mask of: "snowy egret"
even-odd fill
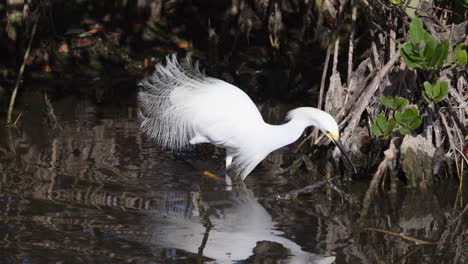
[[[155,72],[140,83],[141,89],[138,95],[138,99],[143,120],[141,126],[145,134],[156,141],[160,146],[178,151],[188,148],[192,145],[202,143],[210,143],[222,148],[226,149],[226,169],[234,172],[243,179],[271,152],[296,141],[307,127],[312,126],[316,127],[337,145],[349,163],[354,167],[349,156],[339,140],[339,131],[337,123],[329,113],[312,107],[300,107],[289,112],[286,118],[288,122],[282,125],[271,125],[265,122],[256,106],[247,94],[235,86],[221,80],[204,75],[199,69],[198,62],[192,65],[188,56],[186,63],[179,63],[175,54],[166,58],[166,66],[160,63],[155,66]]]

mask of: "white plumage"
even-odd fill
[[[259,111],[248,95],[238,88],[221,80],[209,77],[200,72],[197,62],[193,67],[188,56],[186,64],[179,64],[175,55],[166,57],[167,65],[157,64],[154,74],[140,83],[141,89],[138,95],[138,99],[143,118],[141,128],[149,138],[155,139],[160,146],[178,151],[188,148],[192,145],[202,143],[210,143],[226,149],[226,168],[234,171],[244,179],[255,167],[262,160],[271,152],[298,139],[307,126],[316,126],[343,150],[338,140],[339,131],[336,121],[326,112],[310,107],[302,107],[290,111],[287,116],[288,123],[281,125],[272,125],[265,123]],[[350,160],[344,151],[346,158]]]

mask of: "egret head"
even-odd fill
[[[340,138],[339,129],[338,125],[334,118],[328,113],[319,109],[311,107],[301,107],[293,110],[288,113],[287,118],[289,120],[296,119],[303,120],[303,122],[306,122],[307,126],[313,126],[319,129],[323,133],[339,148],[346,160],[350,163],[353,168],[354,172],[356,172],[356,169],[343,145],[339,139]]]

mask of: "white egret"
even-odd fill
[[[145,134],[156,141],[161,147],[176,150],[188,149],[191,145],[202,143],[210,143],[222,148],[226,149],[226,169],[234,172],[241,176],[242,180],[270,153],[275,150],[296,141],[307,127],[312,126],[316,127],[337,145],[348,161],[352,164],[351,160],[339,140],[339,131],[337,123],[329,113],[312,107],[300,107],[289,112],[286,118],[288,122],[282,125],[271,125],[265,122],[256,106],[246,93],[237,87],[221,80],[207,76],[200,72],[198,64],[192,65],[188,56],[186,63],[180,64],[175,54],[166,58],[166,66],[160,63],[155,66],[155,73],[140,83],[141,89],[138,95],[138,99],[143,119],[141,127]]]

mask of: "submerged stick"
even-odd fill
[[[444,244],[441,242],[436,242],[426,241],[414,238],[403,234],[390,231],[382,229],[372,228],[364,228],[364,230],[378,232],[393,236],[401,238],[418,244],[431,245],[437,245]]]
[[[11,96],[7,115],[7,125],[11,123],[12,117],[12,113],[14,106],[19,86],[21,79],[23,75],[26,63],[30,53],[32,42],[34,38],[36,31],[38,22],[39,14],[40,13],[38,13],[32,29],[31,35],[25,52],[23,62],[20,68],[15,85],[13,92]]]

